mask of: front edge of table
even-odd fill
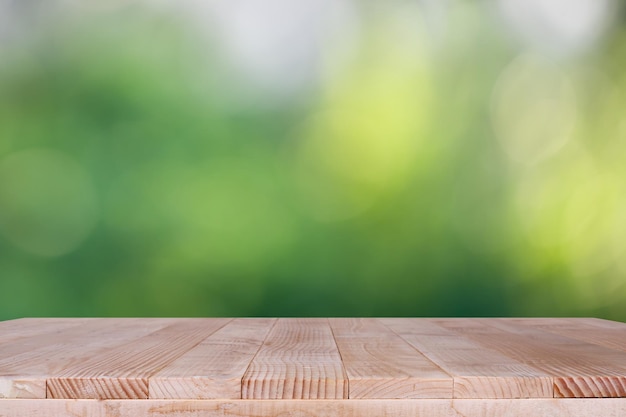
[[[593,399],[457,399],[453,400],[435,399],[387,400],[122,400],[0,399],[0,417],[138,417],[146,416],[155,417],[223,417],[232,416],[277,417],[320,417],[351,416],[376,417],[383,416],[406,417],[484,417],[495,416],[572,417],[585,417],[592,416],[613,417],[626,416],[626,398],[597,398]]]

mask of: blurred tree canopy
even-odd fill
[[[574,0],[568,18],[537,7],[537,2],[441,2],[263,1],[108,2],[97,4],[58,0],[0,3],[0,319],[29,316],[528,316],[589,315],[626,321],[626,36],[615,16],[619,5],[610,1]]]

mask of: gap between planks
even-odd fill
[[[48,380],[72,364],[78,363],[90,357],[102,354],[111,348],[124,342],[154,331],[165,326],[172,319],[118,319],[104,318],[85,321],[77,320],[78,325],[59,331],[49,332],[48,320],[42,320],[44,331],[38,335],[34,335],[26,341],[8,346],[8,348],[18,348],[12,354],[6,349],[0,349],[0,397],[15,398],[47,398]]]
[[[327,319],[317,318],[280,318],[273,327],[245,373],[242,382],[242,399],[324,399],[347,398],[345,371]]]
[[[97,349],[97,343],[90,339],[94,349],[130,373],[119,372],[114,376],[103,375],[107,360],[89,358],[83,346],[76,347],[76,353],[82,352],[85,363],[70,365],[72,372],[57,372],[44,380],[43,392],[51,397],[80,397],[107,398],[113,395],[123,398],[199,398],[232,397],[250,400],[279,398],[285,400],[295,397],[304,399],[367,398],[420,398],[426,388],[419,383],[430,384],[428,372],[411,362],[424,356],[451,381],[448,393],[444,390],[434,395],[447,398],[514,398],[559,397],[554,393],[546,391],[545,381],[562,395],[575,383],[575,388],[590,381],[597,385],[607,380],[619,383],[611,390],[595,386],[588,391],[571,391],[574,396],[623,396],[620,385],[625,380],[622,363],[626,353],[613,347],[622,340],[625,324],[586,318],[583,328],[596,329],[597,336],[576,335],[573,322],[562,319],[430,319],[214,319],[213,323],[225,323],[209,329],[191,323],[210,323],[212,319],[166,319],[180,324],[167,326],[135,340],[128,329],[126,341],[110,349]],[[224,335],[236,338],[236,322],[242,327],[247,320],[258,320],[265,333],[262,338],[250,325],[248,330],[257,335],[248,340],[234,340],[244,351],[232,372],[203,362],[201,375],[194,375],[194,358],[209,358],[217,350],[228,357],[228,338],[220,339]],[[569,364],[558,356],[580,352],[585,366],[605,372],[611,363],[621,370],[607,374],[555,374],[557,367],[543,367],[541,352],[564,366]],[[144,347],[156,347],[151,362],[121,366],[126,358],[115,358],[128,345],[137,353]],[[31,342],[38,341],[39,348],[18,354],[36,358],[46,352],[55,354],[44,342],[46,332],[29,336],[13,332],[14,336],[31,338]],[[98,328],[99,319],[82,321],[85,330]],[[80,335],[79,326],[66,326],[76,340]],[[528,344],[518,348],[510,344],[510,338]],[[173,330],[156,339],[152,336],[166,328]],[[396,359],[404,354],[409,365],[405,367]],[[472,358],[479,359],[479,372],[472,368]],[[172,343],[177,347],[174,354],[167,349]],[[66,355],[63,350],[55,353],[62,360]],[[180,336],[189,337],[186,342],[179,344]],[[489,365],[494,358],[499,358],[494,368]],[[37,365],[29,364],[36,377]],[[17,352],[14,347],[5,345],[7,350]],[[415,384],[403,384],[415,377]],[[3,327],[15,329],[16,323]],[[604,355],[613,358],[613,362],[605,360]],[[467,358],[467,351],[475,352]],[[67,345],[70,340],[60,339]]]
[[[508,319],[474,319],[463,321],[452,319],[433,319],[432,321],[446,328],[463,334],[486,348],[493,349],[552,376],[554,387],[554,397],[596,398],[601,397],[626,397],[626,352],[613,349],[515,323]]]
[[[453,384],[451,375],[383,324],[379,319],[369,318],[337,318],[329,320],[349,383],[349,399],[372,398],[382,399],[423,398],[452,398]]]
[[[462,335],[437,325],[425,319],[391,319],[382,319],[380,321],[453,377],[453,398],[553,398],[553,382],[550,375],[513,359],[506,355],[475,343]]]
[[[242,395],[242,378],[275,323],[277,319],[269,319],[239,318],[232,321],[206,338],[194,347],[153,375],[148,380],[149,398],[173,399],[240,399]]]
[[[149,395],[148,381],[151,376],[191,349],[233,319],[180,319],[169,325],[132,341],[118,345],[99,356],[88,358],[84,361],[68,367],[47,381],[48,398],[115,399],[147,399]]]

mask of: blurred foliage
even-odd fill
[[[626,31],[616,22],[605,22],[593,42],[578,49],[560,45],[556,52],[525,42],[491,3],[452,1],[432,12],[425,2],[350,2],[288,3],[268,0],[263,14],[250,2],[115,2],[90,5],[60,0],[42,2],[4,2],[0,29],[0,319],[28,316],[484,316],[531,316],[588,315],[626,321],[626,59]]]

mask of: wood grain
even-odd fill
[[[15,343],[0,350],[0,398],[47,398],[46,383],[49,378],[57,374],[64,368],[92,357],[101,355],[108,349],[117,345],[159,329],[172,321],[171,319],[104,319],[76,320],[78,326],[56,327],[56,321],[40,320],[41,333],[38,338],[34,336],[26,340],[15,341]]]
[[[290,400],[106,400],[13,400],[9,399],[0,401],[0,416],[5,417],[226,417],[242,417],[246,416],[263,417],[377,417],[385,416],[402,417],[593,417],[620,417],[626,415],[626,398],[612,399],[440,399],[370,400],[320,400],[312,401]]]
[[[23,319],[0,323],[0,417],[57,415],[117,417],[131,416],[293,416],[342,415],[354,417],[387,415],[402,416],[572,416],[593,415],[615,417],[626,416],[626,324],[590,318],[428,319],[406,318],[220,319],[93,319]]]
[[[4,326],[0,327],[0,359],[7,358],[24,352],[30,350],[34,350],[46,346],[59,340],[59,336],[80,328],[87,324],[107,319],[78,319],[74,321],[70,319],[20,319],[10,321],[11,326]]]
[[[349,381],[349,399],[363,398],[452,398],[453,384],[452,377],[376,319],[351,318],[353,319],[329,319]]]
[[[14,344],[17,340],[24,339],[33,336],[39,337],[46,333],[57,333],[68,327],[78,326],[88,321],[97,319],[81,318],[48,318],[44,319],[36,318],[23,318],[0,322],[0,346],[9,344]]]
[[[599,345],[618,350],[626,351],[626,324],[612,321],[589,318],[578,319],[570,318],[548,319],[544,318],[542,319],[509,319],[511,322],[540,329],[546,331],[593,344]]]
[[[578,398],[605,397],[626,397],[626,352],[616,350],[551,333],[536,328],[513,323],[503,319],[477,319],[463,322],[451,319],[441,319],[434,322],[461,333],[486,347],[498,350],[506,355],[536,368],[553,376],[555,397],[574,397]]]
[[[553,398],[553,383],[550,375],[509,357],[499,352],[480,345],[463,336],[448,330],[426,319],[383,319],[382,322],[447,372],[454,376],[454,398]]]
[[[47,392],[49,398],[120,399],[149,398],[148,378],[195,346],[211,334],[228,323],[232,319],[181,319],[173,324],[137,339],[108,350],[104,353],[66,367],[57,375],[47,380]]]
[[[306,319],[284,318],[278,320],[270,332],[262,347],[252,361],[242,380],[242,399],[322,399],[345,398],[348,394],[348,381],[343,368],[340,355],[336,345],[327,319]]]
[[[240,399],[242,395],[241,388],[243,376],[253,357],[259,350],[276,319],[247,319],[243,318],[234,320],[213,334],[158,372],[149,379],[149,398],[212,399]]]

